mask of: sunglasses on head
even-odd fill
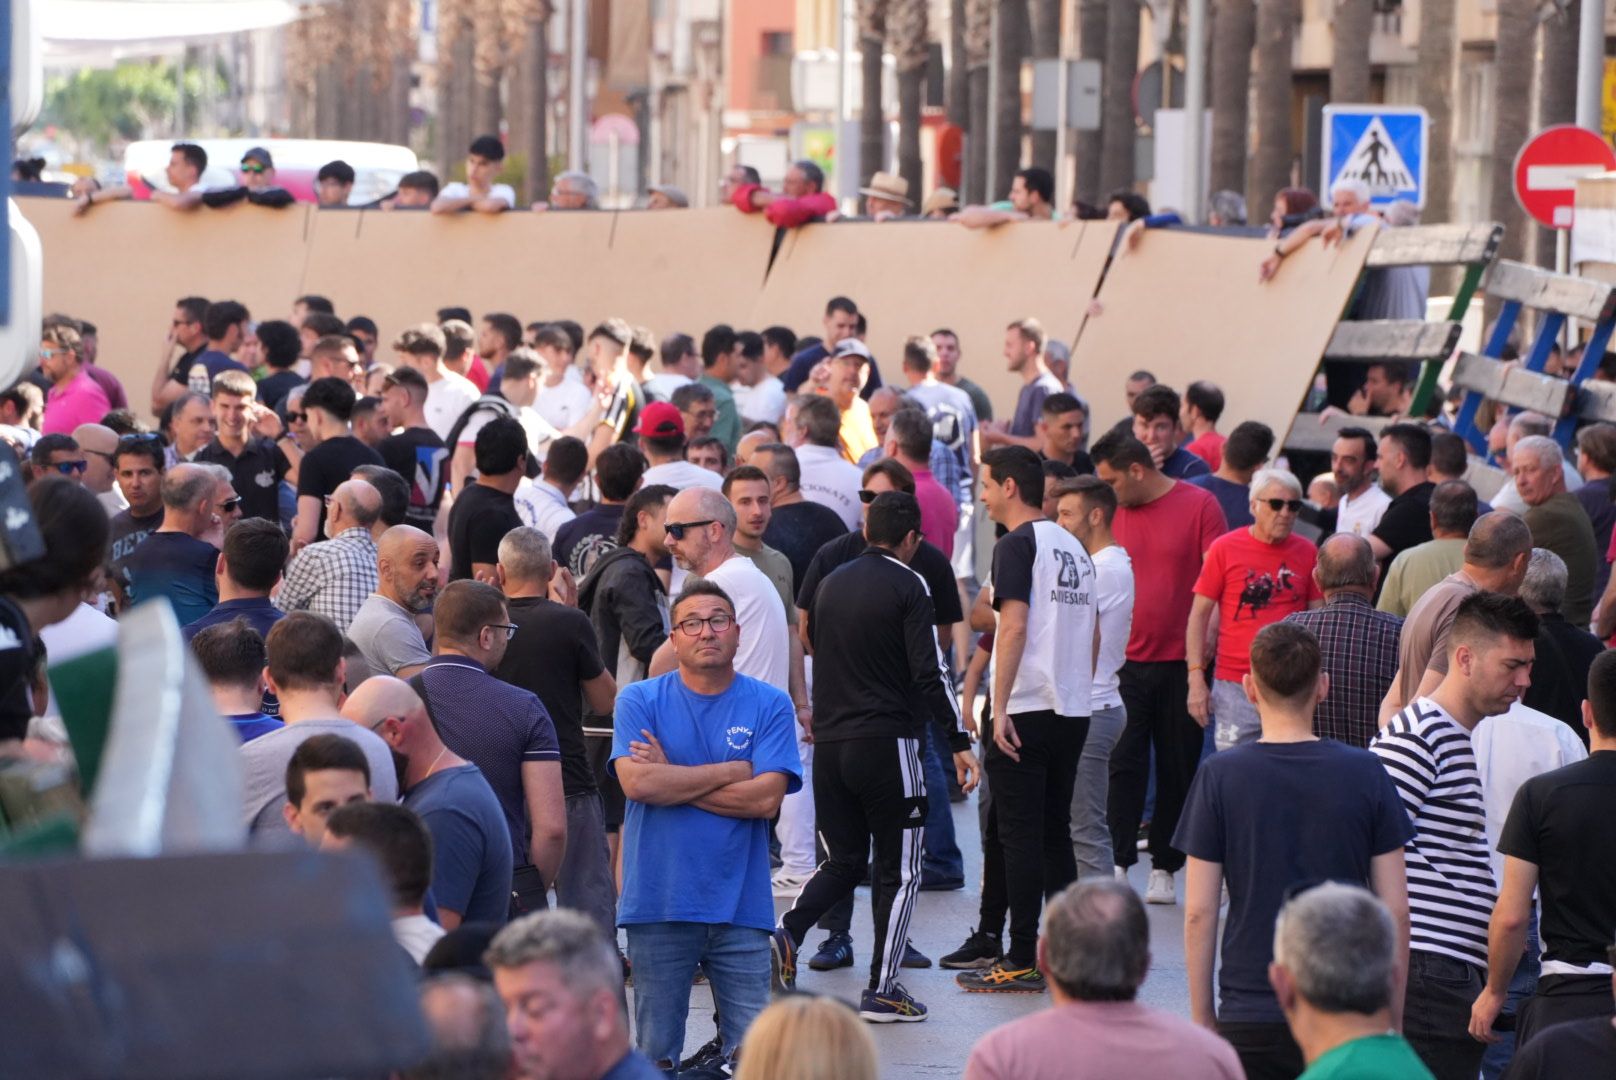
[[[81,460],[55,462],[50,466],[62,475],[67,476],[84,473],[87,468],[87,460]]]
[[[1270,498],[1258,500],[1267,505],[1272,511],[1277,512],[1287,510],[1293,514],[1299,513],[1305,503],[1299,499],[1291,499]]]
[[[664,528],[667,535],[678,541],[683,539],[687,530],[706,526],[714,523],[714,518],[695,521],[666,523]]]

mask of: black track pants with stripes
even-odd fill
[[[781,922],[799,946],[819,917],[863,883],[873,841],[872,901],[874,933],[870,988],[889,992],[897,978],[921,875],[922,839],[928,807],[918,740],[885,737],[816,743],[813,782],[817,828],[827,855]]]

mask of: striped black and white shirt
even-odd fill
[[[1413,822],[1415,835],[1405,848],[1411,925],[1411,948],[1445,955],[1485,969],[1487,965],[1488,924],[1498,894],[1489,859],[1483,792],[1470,733],[1429,698],[1420,697],[1406,707],[1377,734],[1370,746],[1392,779]]]

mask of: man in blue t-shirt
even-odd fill
[[[1185,950],[1193,1021],[1216,1031],[1234,1046],[1248,1077],[1296,1077],[1306,1067],[1268,978],[1276,917],[1290,890],[1300,885],[1334,881],[1369,887],[1390,910],[1405,947],[1409,915],[1403,851],[1414,830],[1395,787],[1374,754],[1311,734],[1316,700],[1329,690],[1317,639],[1304,627],[1283,621],[1261,629],[1251,645],[1251,672],[1242,678],[1245,693],[1258,709],[1262,730],[1260,740],[1213,754],[1197,770],[1172,845],[1187,855]],[[1213,966],[1221,891],[1226,879],[1230,902],[1222,940],[1218,1008],[1213,1006]],[[1400,1024],[1405,971],[1401,960],[1393,979],[1391,1011],[1394,1027]]]
[[[503,923],[509,912],[513,870],[513,848],[501,803],[478,767],[446,748],[423,702],[409,684],[392,676],[379,675],[365,680],[343,703],[342,716],[377,733],[391,747],[399,771],[403,805],[417,813],[431,835],[433,856],[431,892],[441,926],[450,931],[464,922]]]
[[[663,1069],[677,1066],[683,1048],[691,982],[699,966],[707,975],[718,1010],[723,1057],[733,1063],[743,1033],[769,1002],[771,965],[769,937],[775,923],[767,839],[768,825],[785,795],[802,787],[795,712],[789,696],[778,688],[735,672],[734,659],[741,633],[732,599],[712,581],[692,581],[672,604],[672,639],[679,670],[623,688],[617,700],[610,766],[627,796],[619,925],[626,927],[629,958],[635,974],[635,1025],[640,1049]]]
[[[232,516],[239,517],[239,499],[235,496],[228,471],[219,466],[182,463],[166,471],[161,482],[164,522],[124,561],[131,603],[137,604],[161,595],[171,602],[178,622],[182,627],[206,615],[218,601],[215,573],[219,550],[202,537],[219,535]]]

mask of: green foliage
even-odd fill
[[[128,61],[109,69],[81,69],[70,74],[51,76],[47,81],[42,123],[57,126],[87,147],[109,154],[115,144],[172,132],[180,99],[180,87],[174,63],[166,61]],[[219,71],[192,64],[184,70],[185,116],[195,118],[210,79],[216,94],[222,92],[225,83]]]

